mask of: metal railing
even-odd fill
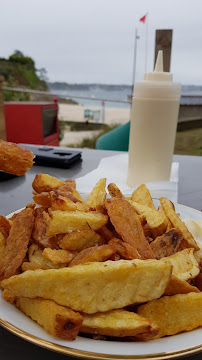
[[[72,95],[67,94],[64,96],[58,96],[58,94],[51,93],[46,91],[32,90],[33,89],[19,88],[3,86],[2,89],[3,90],[17,92],[21,92],[35,94],[44,95],[48,96],[57,97],[59,101],[59,99],[71,99],[73,98],[78,99],[82,99],[99,101],[110,102],[115,103],[113,102],[120,103],[131,104],[131,100],[127,101],[121,100],[114,99],[116,100],[109,99],[97,98],[92,98],[84,96]]]

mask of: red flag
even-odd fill
[[[146,21],[146,13],[142,18],[141,17],[139,21],[143,23],[147,22]]]

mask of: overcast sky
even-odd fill
[[[135,29],[137,26],[140,38],[137,43],[136,80],[142,80],[145,67],[145,49],[146,29],[148,25],[148,55],[147,70],[152,72],[154,57],[155,33],[156,29],[173,29],[173,38],[171,64],[171,70],[175,80],[185,84],[191,84],[202,85],[202,0],[56,0],[0,0],[0,57],[7,57],[17,49],[34,59],[37,68],[45,67],[50,81],[60,81],[72,83],[95,83],[118,84],[131,84],[132,78]],[[138,20],[148,12],[147,25],[143,24]]]

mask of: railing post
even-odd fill
[[[105,121],[105,103],[106,102],[102,101],[102,123],[106,122]]]
[[[4,111],[4,107],[3,92],[2,87],[4,79],[4,77],[2,76],[0,76],[0,139],[5,140],[6,140],[6,131],[5,122]]]

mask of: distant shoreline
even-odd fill
[[[50,90],[59,90],[63,91],[74,90],[86,90],[91,91],[97,89],[103,90],[106,91],[120,91],[124,89],[125,90],[132,90],[132,86],[128,85],[121,85],[96,84],[71,84],[63,82],[47,82],[47,84]]]
[[[127,91],[131,92],[132,90],[132,86],[130,85],[118,84],[108,84],[90,83],[82,84],[76,83],[78,84],[72,84],[64,82],[47,82],[47,85],[50,91],[57,91],[55,90],[64,91],[79,91],[77,90],[86,91],[100,90],[107,91]],[[193,93],[202,93],[202,85],[182,85],[182,93],[188,93],[186,94]]]

